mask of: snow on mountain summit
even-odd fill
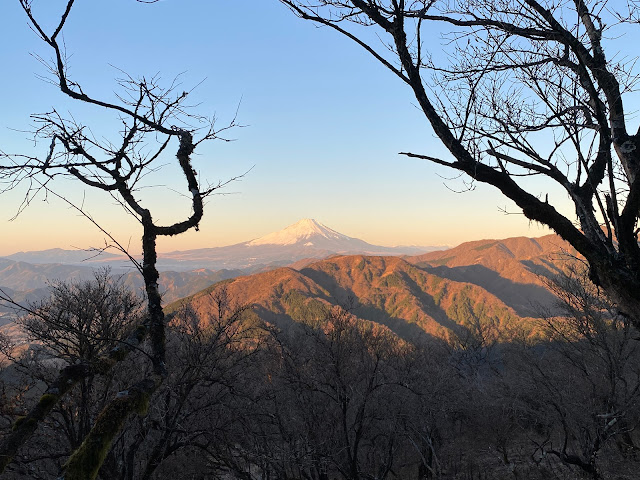
[[[281,230],[250,241],[221,247],[213,247],[161,253],[159,257],[159,264],[165,270],[181,271],[205,268],[211,270],[229,270],[249,269],[289,265],[302,259],[323,258],[333,254],[394,255],[415,255],[438,249],[437,247],[389,247],[372,245],[365,241],[342,234],[312,219],[303,219]],[[21,253],[7,257],[6,261],[25,261],[31,263],[60,263],[96,266],[111,264],[120,269],[127,259],[116,255],[108,256],[98,259],[86,259],[86,252],[79,251],[54,250],[50,251]],[[59,253],[73,253],[75,256],[67,256],[61,261]],[[77,259],[79,253],[83,254]]]
[[[344,240],[349,241],[354,239],[329,228],[313,219],[303,219],[281,230],[253,240],[245,244],[249,246],[268,245],[293,245],[303,241],[313,244],[310,240],[313,236],[331,240]]]

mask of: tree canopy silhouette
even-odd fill
[[[83,82],[69,76],[67,55],[62,37],[64,28],[72,16],[74,0],[65,1],[59,21],[49,31],[33,8],[31,0],[19,0],[31,28],[52,52],[53,60],[48,62],[39,57],[49,71],[47,79],[72,100],[93,106],[100,111],[113,114],[119,121],[118,142],[96,138],[89,127],[54,109],[46,113],[33,115],[35,139],[48,145],[47,153],[41,156],[7,155],[0,157],[0,179],[8,190],[22,183],[29,184],[23,207],[27,206],[34,195],[43,190],[63,198],[52,189],[52,181],[58,176],[71,177],[86,186],[102,191],[121,204],[125,211],[136,218],[142,226],[142,262],[128,256],[144,277],[148,314],[131,336],[110,351],[89,362],[80,361],[63,369],[58,379],[52,383],[29,414],[14,425],[13,431],[0,442],[0,473],[5,468],[17,451],[29,438],[58,401],[78,382],[87,376],[110,369],[147,338],[150,346],[151,373],[120,393],[105,407],[81,445],[67,461],[61,478],[72,479],[95,478],[112,442],[126,419],[131,413],[144,411],[150,396],[167,377],[165,343],[165,320],[158,283],[156,241],[158,237],[178,235],[198,226],[204,211],[204,199],[222,185],[202,185],[192,165],[191,156],[200,143],[219,138],[220,132],[234,126],[234,121],[222,128],[216,128],[213,119],[194,114],[187,103],[190,92],[179,89],[177,81],[164,88],[157,76],[136,78],[124,73],[118,84],[121,89],[116,102],[107,101],[93,95]],[[166,206],[160,204],[145,205],[140,197],[140,189],[147,174],[157,169],[167,159],[162,156],[171,148],[175,148],[176,162],[183,177],[184,186],[191,210],[180,220],[168,225],[159,224],[153,217]],[[128,254],[126,250],[103,229],[119,249]],[[80,206],[73,207],[83,212]],[[98,223],[85,214],[94,223]]]
[[[280,0],[299,17],[333,29],[357,43],[413,90],[417,103],[434,132],[451,154],[447,159],[416,152],[402,152],[462,172],[473,181],[493,185],[516,204],[527,218],[549,226],[588,260],[592,281],[606,289],[622,310],[640,325],[640,250],[638,246],[638,220],[640,204],[640,135],[631,128],[631,116],[624,104],[636,87],[637,75],[634,59],[618,52],[630,29],[637,28],[640,12],[638,2],[585,1],[509,0],[500,1],[396,0]],[[568,197],[575,208],[575,216],[564,214],[559,206]]]

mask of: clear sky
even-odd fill
[[[247,127],[231,131],[232,143],[217,142],[200,150],[194,164],[203,177],[215,182],[253,169],[241,180],[208,202],[200,231],[161,241],[159,249],[164,251],[226,245],[256,238],[309,216],[342,233],[382,245],[454,245],[470,239],[544,235],[549,231],[527,221],[521,214],[505,215],[500,209],[518,211],[496,191],[481,184],[472,192],[454,193],[463,187],[460,180],[444,180],[453,173],[439,166],[397,155],[401,151],[446,155],[414,103],[410,90],[356,45],[334,33],[298,19],[276,0],[165,0],[148,6],[131,0],[102,2],[79,0],[74,8],[65,32],[71,75],[93,94],[113,98],[119,68],[134,76],[159,74],[168,82],[179,73],[186,88],[202,82],[194,93],[202,114],[216,114],[221,125],[232,118],[239,104],[238,120]],[[111,126],[94,109],[73,105],[37,76],[47,73],[33,55],[51,55],[30,29],[17,0],[5,0],[0,18],[0,36],[3,73],[0,77],[0,149],[8,153],[43,154],[47,145],[34,146],[26,132],[30,127],[29,115],[55,108],[67,110],[106,137]],[[22,191],[0,196],[0,255],[34,249],[100,246],[104,235],[58,200],[40,198],[15,220],[10,222],[22,199]],[[83,203],[92,216],[124,244],[131,242],[133,253],[139,252],[140,227],[120,210],[108,196],[88,191],[74,182],[61,182],[53,186],[73,201]],[[190,211],[165,186],[180,189],[170,167],[152,177],[148,196],[159,219],[178,219]],[[35,11],[52,24],[60,15],[54,12],[66,3],[59,0],[33,0]]]

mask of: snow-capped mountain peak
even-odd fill
[[[332,240],[353,240],[353,239],[334,230],[329,228],[313,219],[303,219],[281,230],[253,240],[245,244],[249,246],[268,245],[293,245],[302,242],[309,243],[310,237],[319,237]]]
[[[212,270],[230,270],[288,265],[303,259],[324,258],[332,254],[398,255],[405,254],[415,255],[439,248],[431,247],[388,247],[372,245],[362,240],[342,234],[312,219],[303,219],[281,230],[250,241],[227,246],[161,253],[159,257],[161,269],[180,271],[205,268]],[[86,266],[96,266],[111,264],[118,270],[128,259],[115,255],[86,259],[86,252],[81,252],[62,250],[49,251],[20,253],[7,257],[7,261],[17,260],[34,263],[57,263],[80,264]],[[73,253],[75,256],[60,260],[60,253]],[[84,254],[81,258],[77,258],[78,253]],[[0,274],[3,267],[0,260]]]

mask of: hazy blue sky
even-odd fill
[[[459,180],[444,181],[452,172],[425,162],[396,155],[401,151],[446,155],[413,102],[410,90],[358,47],[335,33],[296,18],[276,0],[165,0],[148,6],[129,0],[102,2],[79,0],[64,31],[72,76],[90,93],[112,97],[119,68],[135,76],[159,74],[168,82],[179,73],[186,89],[203,81],[194,94],[202,114],[216,114],[221,124],[232,118],[239,104],[239,122],[247,126],[229,133],[237,141],[214,143],[198,151],[195,168],[211,181],[224,180],[254,167],[245,178],[208,202],[201,230],[160,243],[160,251],[224,245],[258,237],[309,216],[341,232],[378,244],[456,244],[466,240],[521,235],[538,236],[549,232],[518,215],[504,215],[499,208],[516,209],[500,195],[484,185],[461,195],[450,190],[464,187]],[[16,0],[3,1],[0,29],[3,73],[0,77],[0,149],[8,153],[42,153],[46,145],[34,146],[27,133],[30,114],[58,108],[91,125],[97,134],[108,136],[112,125],[94,109],[71,104],[38,76],[47,73],[33,55],[51,56],[31,30]],[[22,198],[19,191],[1,197],[0,255],[31,249],[85,247],[101,243],[102,235],[85,220],[55,199],[37,200],[15,221],[9,222]],[[86,191],[74,182],[60,182],[54,187],[75,202],[83,202],[89,212],[123,243],[131,242],[136,253],[141,229],[105,196]],[[179,197],[158,186],[148,194],[160,219],[179,219],[189,208],[180,209]],[[34,0],[34,9],[51,24],[59,17],[60,0]],[[151,179],[153,184],[180,188],[170,167]]]

